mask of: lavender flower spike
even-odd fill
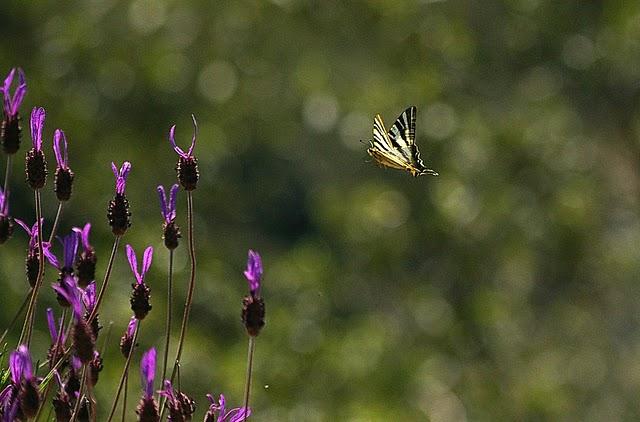
[[[34,375],[31,359],[28,349],[25,345],[20,345],[16,351],[11,353],[9,363],[13,393],[3,405],[3,411],[12,413],[12,407],[16,406],[16,401],[25,419],[35,417],[40,405],[40,394],[39,396],[37,381]]]
[[[191,145],[186,153],[179,147],[175,144],[175,125],[171,127],[169,134],[169,139],[174,149],[179,156],[178,162],[176,166],[176,170],[178,179],[183,188],[187,191],[192,191],[196,189],[199,176],[199,172],[197,163],[197,159],[193,155],[193,151],[195,147],[198,130],[197,124],[194,114],[192,118],[194,126],[194,132]]]
[[[5,117],[11,120],[17,117],[20,106],[26,94],[27,87],[24,73],[21,68],[17,68],[19,78],[19,82],[12,98],[10,90],[16,70],[16,68],[13,68],[4,81],[2,89],[3,95],[3,109]]]
[[[38,232],[37,227],[37,223],[34,223],[33,227],[31,228],[25,224],[22,220],[14,219],[14,221],[23,228],[30,238],[28,246],[27,255],[25,262],[26,272],[27,279],[31,287],[34,287],[37,279],[39,268],[39,253],[37,245]],[[50,253],[50,246],[49,242],[43,242],[43,252],[45,256]],[[43,227],[44,225],[44,217],[40,220]]]
[[[226,403],[224,395],[220,395],[217,401],[211,394],[207,394],[207,397],[211,404],[205,416],[204,422],[240,422],[251,415],[251,409],[246,407],[246,413],[244,407],[239,408],[235,408],[227,412],[226,409]],[[215,419],[217,413],[217,418]]]
[[[19,76],[19,83],[12,98],[10,91],[16,70],[15,68],[10,71],[1,88],[3,96],[3,107],[4,115],[0,132],[0,139],[4,152],[9,155],[14,154],[18,151],[20,144],[21,131],[22,131],[20,124],[19,109],[27,90],[24,73],[20,68],[17,69]]]
[[[120,350],[124,358],[128,358],[130,351],[133,346],[133,339],[137,321],[136,317],[132,316],[128,325],[123,335],[120,340]]]
[[[192,415],[195,411],[195,402],[184,393],[174,388],[169,380],[164,380],[164,390],[158,391],[159,395],[165,397],[166,401],[165,405],[169,412],[167,420],[170,421],[190,421]]]
[[[83,249],[83,250],[76,264],[79,287],[85,288],[90,283],[95,280],[95,270],[97,261],[97,257],[93,248],[89,241],[89,237],[92,224],[88,223],[82,228],[74,227],[73,231],[79,234]]]
[[[69,200],[71,196],[74,178],[75,175],[68,165],[68,155],[67,142],[65,134],[62,130],[57,129],[54,133],[54,142],[53,147],[56,159],[58,165],[55,174],[55,185],[54,190],[59,201],[61,202]]]
[[[155,377],[156,357],[156,349],[153,347],[143,354],[140,365],[140,368],[142,380],[142,384],[146,399],[152,397],[154,393],[154,389],[153,386]]]
[[[175,184],[171,187],[168,202],[165,191],[164,186],[160,185],[157,188],[160,200],[161,208],[161,214],[164,219],[166,224],[170,224],[176,217],[176,199],[179,188],[178,184]]]
[[[31,121],[30,119],[32,141],[34,150],[41,151],[42,141],[42,133],[44,125],[46,114],[45,109],[41,107],[34,107],[31,114]]]
[[[248,254],[247,269],[243,272],[247,280],[248,280],[249,288],[251,295],[254,296],[258,293],[261,286],[261,281],[263,270],[261,258],[259,254],[253,250],[249,250]]]
[[[145,249],[143,257],[141,272],[138,272],[137,259],[134,250],[130,245],[126,245],[126,252],[132,272],[133,272],[137,282],[132,284],[132,288],[133,288],[130,300],[132,310],[136,318],[140,320],[144,319],[152,307],[149,302],[150,298],[150,290],[144,282],[144,278],[150,267],[153,255],[153,247],[150,246]]]
[[[116,194],[124,195],[125,190],[126,186],[126,181],[129,173],[132,167],[130,162],[126,161],[122,164],[119,170],[116,165],[112,161],[112,170],[116,179]]]

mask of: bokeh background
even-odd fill
[[[291,0],[165,1],[72,0],[67,2],[3,0],[0,10],[0,60],[3,74],[15,65],[25,68],[29,88],[22,115],[38,104],[47,108],[45,143],[52,164],[51,135],[58,126],[68,133],[71,165],[77,176],[74,195],[62,218],[61,231],[92,221],[101,277],[113,239],[104,215],[114,187],[110,161],[134,163],[127,187],[134,223],[123,240],[139,250],[150,244],[157,248],[149,280],[154,308],[141,329],[140,349],[162,345],[168,253],[163,249],[156,184],[173,184],[176,157],[166,138],[171,124],[176,123],[178,143],[186,147],[192,135],[191,112],[201,125],[196,152],[203,178],[194,196],[198,266],[197,291],[182,371],[182,387],[198,401],[197,421],[207,408],[204,392],[225,393],[233,406],[242,401],[247,338],[239,321],[247,248],[256,248],[264,257],[267,324],[257,343],[252,404],[256,421],[491,421],[502,420],[631,421],[640,419],[640,255],[639,182],[640,2],[535,0],[443,1],[378,0],[341,2]],[[415,179],[405,172],[378,169],[364,153],[375,113],[381,113],[388,125],[409,105],[418,106],[417,141],[426,163],[442,175]],[[97,393],[102,413],[108,409],[123,363],[116,344],[128,320],[128,293],[133,279],[121,249],[100,321],[113,323]],[[0,249],[1,323],[6,326],[26,293],[23,265],[27,236],[20,232]],[[34,221],[32,193],[21,183],[21,160],[13,168],[12,215]],[[34,353],[41,358],[47,346],[43,309],[56,303],[47,287],[40,302]],[[185,242],[176,253],[176,301],[182,303],[189,273]],[[44,198],[45,215],[51,221],[56,206],[50,183]],[[129,396],[130,420],[140,389],[134,374]],[[186,227],[186,196],[179,195],[178,223]],[[14,329],[8,343],[13,346],[19,333]],[[49,268],[44,286],[56,278]]]

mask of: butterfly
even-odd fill
[[[368,154],[376,160],[381,166],[409,171],[412,176],[416,177],[427,174],[435,176],[439,176],[436,171],[426,168],[420,157],[420,153],[415,144],[415,136],[416,106],[411,106],[400,115],[391,128],[389,132],[386,131],[382,118],[378,113],[374,118],[373,135],[373,140],[369,141],[370,146],[367,150]]]

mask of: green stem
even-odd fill
[[[169,253],[168,272],[167,295],[167,313],[166,317],[165,340],[165,345],[163,361],[163,368],[161,382],[162,384],[166,377],[170,344],[170,337],[172,321],[172,307],[173,309],[172,300],[173,302],[172,293],[173,288],[172,285],[173,261],[174,255],[174,250],[170,248]],[[161,406],[164,402],[164,398],[161,398],[160,402]]]
[[[193,300],[193,295],[195,288],[196,264],[193,223],[193,200],[191,191],[187,191],[187,203],[188,207],[187,211],[188,215],[188,225],[189,251],[191,263],[191,267],[190,280],[186,299],[179,340],[178,345],[178,349],[171,378],[172,383],[175,377],[177,369],[180,363],[184,343],[186,336],[186,332],[191,308]]]
[[[127,403],[128,383],[128,375],[129,374],[125,375],[124,388],[123,402],[122,413],[122,422],[125,422],[126,414]]]
[[[70,422],[75,422],[77,419],[81,404],[83,397],[83,392],[85,388],[86,384],[86,376],[87,364],[83,364],[81,375],[81,382],[78,397],[75,404],[73,414]]]
[[[48,242],[51,244],[56,233],[60,218],[61,215],[64,202],[60,201],[57,210],[56,215],[51,231]]]
[[[96,303],[87,321],[89,325],[93,322],[98,312],[99,307],[102,301],[111,273],[117,250],[120,240],[121,236],[116,236],[113,245],[104,278],[99,292],[97,298]]]
[[[250,336],[249,339],[248,351],[247,362],[247,367],[245,388],[244,399],[244,405],[243,416],[242,421],[245,421],[247,417],[247,411],[249,404],[250,389],[251,387],[252,373],[253,359],[255,347],[255,336]]]
[[[120,394],[123,388],[133,354],[134,348],[135,350],[139,329],[142,321],[138,320],[135,328],[131,347],[129,351],[125,365],[119,384],[114,401],[112,405],[108,419],[109,422],[113,419],[117,406],[119,400]]]

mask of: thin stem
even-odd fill
[[[242,421],[245,421],[247,416],[247,411],[249,404],[249,400],[251,384],[252,376],[253,357],[255,348],[255,336],[250,336],[249,339],[248,350],[246,379],[244,399],[244,405],[243,416]]]
[[[5,177],[3,187],[5,198],[5,204],[7,204],[8,202],[9,192],[9,188],[10,176],[12,165],[12,155],[8,153],[7,158],[7,163],[5,173]],[[6,209],[7,205],[5,205],[5,210],[0,210],[0,212],[6,211]]]
[[[128,385],[128,374],[125,375],[124,388],[123,402],[122,413],[122,422],[125,422],[126,416],[127,401]]]
[[[173,262],[174,253],[173,249],[169,249],[169,253],[167,295],[167,308],[165,342],[164,359],[163,363],[162,382],[164,382],[166,375],[168,360],[168,356],[170,344],[170,338],[172,318],[172,284]]]
[[[172,383],[176,374],[177,368],[180,362],[182,352],[191,308],[193,300],[193,295],[195,288],[196,262],[193,224],[193,200],[191,191],[187,191],[187,203],[188,207],[187,211],[188,223],[189,251],[191,263],[191,269],[190,280],[185,305],[180,334],[177,353],[171,378]]]
[[[99,307],[102,301],[111,273],[115,257],[120,240],[121,236],[116,236],[115,238],[105,274],[99,293],[97,297],[96,303],[87,321],[88,324],[91,324],[95,318],[98,312]]]
[[[60,218],[61,215],[64,202],[60,201],[59,202],[55,219],[52,227],[48,242],[51,243],[56,233]]]
[[[75,422],[77,419],[79,413],[80,407],[83,397],[83,392],[85,388],[86,384],[86,377],[87,373],[86,372],[88,364],[83,364],[81,376],[81,382],[78,397],[75,404],[73,414],[70,422]]]
[[[138,320],[135,328],[131,347],[129,351],[123,372],[121,377],[114,401],[112,405],[108,419],[109,422],[112,420],[116,410],[119,399],[120,394],[122,390],[125,380],[127,376],[132,356],[136,345],[138,334],[140,327],[142,321]]]
[[[34,288],[32,290],[31,298],[19,342],[19,345],[25,342],[28,348],[30,344],[32,330],[33,326],[35,309],[39,290],[42,284],[42,280],[44,273],[44,258],[42,236],[42,223],[41,218],[42,214],[40,196],[40,190],[36,189],[34,192],[36,213],[37,235],[39,267],[37,277]]]
[[[48,400],[48,396],[52,385],[52,379],[47,384],[42,400],[35,418],[35,422],[38,422],[41,416],[43,410]],[[58,350],[58,346],[62,345],[62,338],[68,337],[63,335],[62,331],[64,326],[64,322],[66,318],[67,308],[63,308],[61,319],[60,328],[60,332],[57,339],[53,350]],[[56,359],[62,359],[62,356],[53,355],[52,358],[55,361],[50,362],[50,366],[54,366],[58,363]]]
[[[31,294],[31,289],[30,289],[25,297],[22,304],[16,313],[8,326],[4,331],[1,337],[0,338],[0,347],[4,346],[4,341],[8,333],[13,327],[24,310],[29,301]]]

